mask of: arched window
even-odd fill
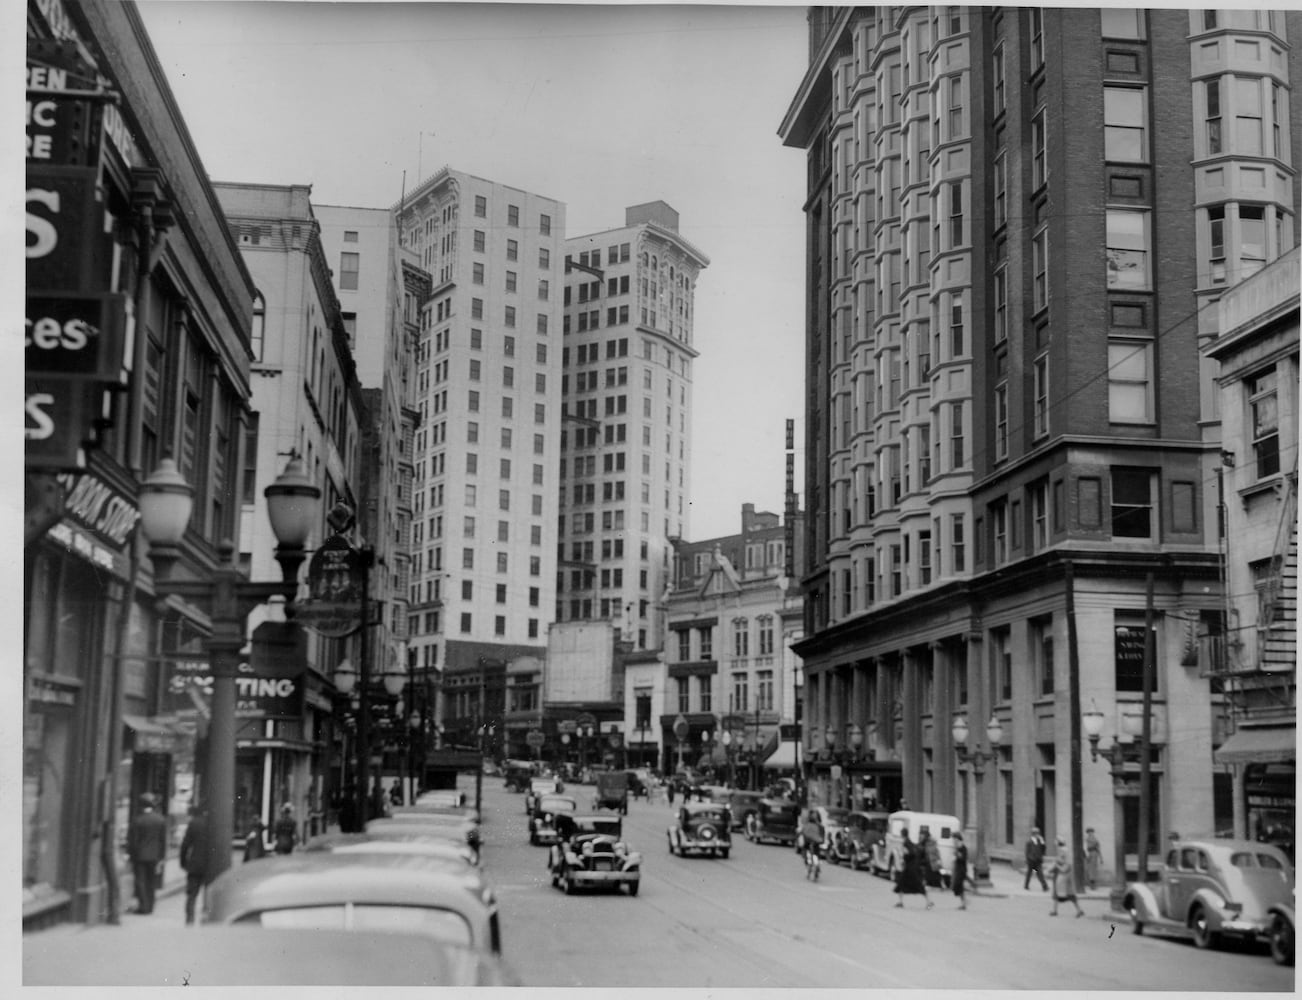
[[[250,344],[254,360],[259,362],[263,360],[263,355],[265,335],[265,300],[259,292],[253,302],[253,311]]]

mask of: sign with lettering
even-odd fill
[[[302,716],[305,687],[305,674],[301,671],[291,676],[268,676],[253,672],[249,664],[240,664],[235,678],[237,718],[298,718]],[[209,664],[203,660],[178,659],[170,663],[164,695],[164,711],[184,716],[209,713],[213,679]]]
[[[127,497],[110,487],[95,475],[88,473],[80,475],[65,472],[57,478],[65,491],[65,514],[88,528],[104,541],[119,549],[123,547],[140,516],[138,508]]]
[[[25,367],[27,375],[54,374],[67,378],[109,382],[118,382],[123,374],[124,337],[127,312],[126,294],[113,293],[60,292],[52,295],[28,294],[25,327]]]
[[[25,379],[25,415],[24,430],[26,467],[76,469],[84,467],[83,447],[89,445],[91,422],[97,410],[102,389],[96,384],[43,376]]]
[[[295,621],[327,638],[344,638],[361,628],[367,568],[363,551],[355,547],[342,534],[335,534],[321,543],[309,563],[308,578],[309,597],[298,604],[295,613]]]
[[[50,292],[83,290],[98,291],[107,288],[107,279],[94,281],[108,250],[103,229],[103,216],[97,188],[96,168],[43,166],[28,169],[25,196],[25,228],[26,286],[33,291]]]

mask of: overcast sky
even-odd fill
[[[738,532],[742,502],[780,513],[783,507],[785,418],[796,418],[802,432],[804,153],[783,147],[776,131],[807,66],[805,6],[524,5],[416,3],[306,3],[277,0],[139,0],[143,18],[205,167],[215,181],[313,185],[313,203],[381,207],[397,202],[402,191],[445,165],[560,200],[567,205],[567,237],[623,226],[625,206],[663,199],[680,213],[680,232],[712,260],[698,282],[696,302],[691,538],[700,539]]]

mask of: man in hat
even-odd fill
[[[155,810],[156,800],[152,794],[146,793],[139,798],[140,809],[129,825],[127,843],[127,852],[132,868],[135,895],[137,902],[136,913],[148,914],[153,911],[157,876],[166,856],[167,832],[167,820]]]
[[[201,890],[207,886],[216,876],[214,851],[220,846],[215,840],[206,804],[198,803],[191,807],[191,819],[184,834],[180,849],[180,864],[187,874],[185,912],[185,924],[193,924],[195,919],[195,904]]]
[[[1039,828],[1032,827],[1030,836],[1025,846],[1026,873],[1023,888],[1029,890],[1032,872],[1038,877],[1043,891],[1048,891],[1048,886],[1042,870],[1043,862],[1046,851],[1046,844]]]
[[[273,826],[273,833],[274,849],[277,854],[289,854],[293,851],[298,839],[297,827],[293,807],[290,803],[284,803],[281,808],[281,814]]]

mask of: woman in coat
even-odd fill
[[[924,857],[921,848],[910,839],[906,828],[903,834],[902,857],[902,865],[896,877],[895,891],[898,897],[895,908],[903,908],[903,894],[922,894],[926,902],[926,908],[930,909],[934,905],[927,895],[927,889],[923,871]]]
[[[1084,912],[1079,905],[1075,891],[1071,857],[1064,838],[1058,837],[1056,842],[1057,852],[1051,868],[1053,899],[1053,908],[1050,915],[1057,916],[1059,903],[1068,901],[1072,902],[1078,918],[1084,916]]]
[[[954,855],[951,882],[952,892],[958,897],[960,904],[960,909],[966,910],[966,884],[969,880],[967,865],[968,865],[968,852],[960,832],[955,832],[953,836],[954,846]]]
[[[931,835],[928,827],[924,825],[920,828],[919,849],[922,854],[924,880],[927,886],[939,888],[943,886],[943,866],[938,843]]]

